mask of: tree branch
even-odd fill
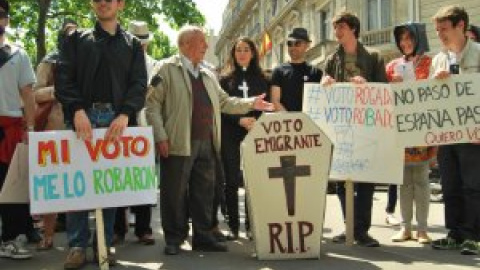
[[[83,14],[73,12],[69,11],[60,11],[62,12],[51,13],[47,14],[47,17],[50,18],[56,18],[62,16],[66,16],[68,15],[78,17],[88,18],[88,16]]]

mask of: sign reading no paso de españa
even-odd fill
[[[241,144],[244,177],[246,184],[250,215],[250,220],[254,235],[258,259],[280,259],[319,258],[326,196],[326,190],[332,152],[332,144],[328,138],[308,116],[302,113],[278,113],[274,114],[263,114]]]
[[[399,144],[407,146],[419,146],[461,143],[476,141],[480,141],[480,74],[470,74],[455,75],[446,80],[425,80],[399,84],[390,84],[395,96],[397,129]]]
[[[94,129],[92,141],[85,141],[77,139],[75,134],[71,131],[39,132],[31,134],[29,138],[29,163],[30,167],[29,180],[31,208],[31,212],[36,214],[123,206],[156,203],[157,178],[155,172],[153,139],[151,128],[127,128],[119,141],[107,143],[103,138],[106,129]]]
[[[303,111],[309,115],[329,137],[335,144],[330,178],[337,180],[352,180],[358,182],[385,183],[401,184],[403,177],[403,148],[397,145],[394,109],[394,96],[388,84],[371,83],[358,85],[343,83],[337,83],[325,88],[319,84],[305,84]]]

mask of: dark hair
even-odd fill
[[[470,24],[467,30],[468,31],[472,32],[473,33],[475,37],[474,41],[479,42],[480,42],[480,31],[479,27],[478,27],[474,25]]]
[[[350,12],[346,11],[342,11],[334,16],[333,20],[332,18],[333,25],[340,23],[346,23],[349,27],[350,28],[354,30],[355,37],[358,39],[360,34],[360,22],[358,17],[354,14]]]
[[[437,22],[451,21],[453,26],[457,26],[460,21],[464,21],[465,26],[464,31],[465,33],[467,29],[469,24],[469,17],[467,13],[463,7],[458,6],[454,5],[450,5],[442,8],[433,16],[433,20]]]
[[[260,66],[259,52],[254,42],[248,37],[243,36],[236,39],[233,44],[231,49],[226,71],[224,75],[227,76],[233,76],[236,71],[240,71],[241,67],[235,58],[235,53],[236,47],[238,43],[243,42],[247,43],[252,53],[252,57],[247,70],[254,74],[259,74],[264,76],[262,69]]]

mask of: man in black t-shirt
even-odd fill
[[[290,58],[290,62],[282,64],[274,69],[272,76],[271,99],[276,111],[302,111],[303,95],[303,85],[307,82],[320,82],[322,75],[322,71],[306,63],[305,58],[306,52],[310,45],[311,41],[305,28],[294,28],[288,37],[287,45]]]

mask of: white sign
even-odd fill
[[[246,185],[250,219],[254,235],[258,259],[282,259],[319,258],[324,216],[327,184],[332,152],[332,144],[328,138],[308,116],[302,113],[279,113],[275,114],[264,114],[258,121],[242,143],[242,153],[243,169]]]
[[[406,146],[423,146],[462,143],[480,141],[480,73],[471,74],[455,75],[446,80],[423,80],[399,84],[391,84],[394,95],[398,137],[399,145]]]
[[[309,115],[329,137],[334,142],[335,148],[332,162],[331,179],[338,180],[350,180],[359,182],[401,184],[403,180],[403,168],[404,152],[403,147],[397,147],[394,108],[394,99],[393,94],[388,84],[371,83],[358,85],[343,83],[337,83],[325,88],[319,84],[305,84],[303,111]]]
[[[142,128],[128,128],[118,142],[107,142],[103,139],[106,129],[94,129],[92,141],[85,141],[77,139],[75,133],[71,131],[62,131],[31,133],[29,137],[30,169],[29,175],[31,210],[34,214],[103,208],[156,203],[156,192],[158,185],[155,171],[153,138],[151,128],[146,127]]]

